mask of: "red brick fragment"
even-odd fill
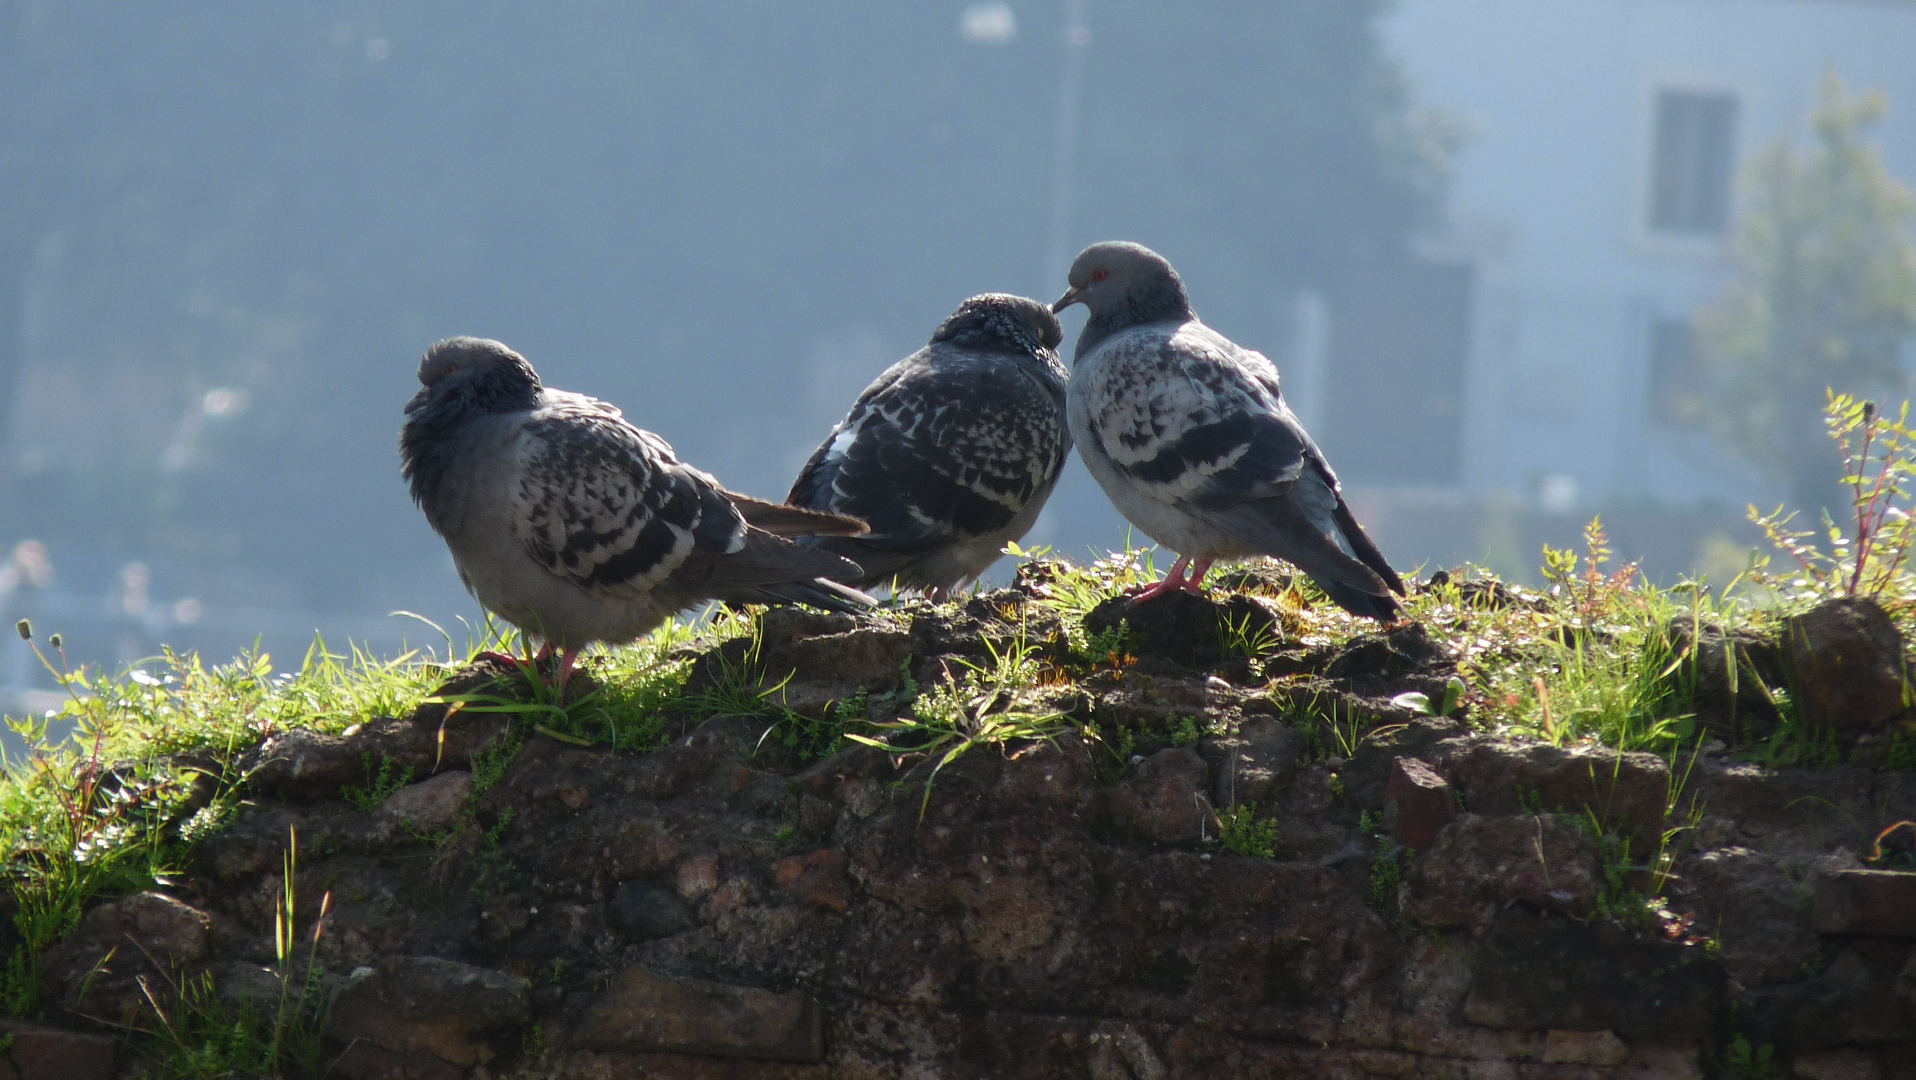
[[[1450,784],[1424,761],[1415,758],[1399,757],[1394,762],[1385,793],[1385,819],[1390,825],[1397,843],[1416,851],[1429,851],[1438,832],[1458,815],[1456,803]]]
[[[848,910],[852,893],[852,883],[848,875],[849,857],[845,852],[828,848],[817,850],[806,855],[788,857],[779,861],[775,868],[775,882],[782,891],[803,903],[817,904],[841,912]]]

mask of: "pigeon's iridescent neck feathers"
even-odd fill
[[[420,392],[407,407],[407,418],[400,435],[401,468],[416,504],[424,506],[435,497],[456,461],[458,432],[472,421],[485,417],[530,412],[541,405],[545,393],[537,373],[524,357],[499,342],[471,337],[456,337],[437,342],[426,351],[419,368]]]

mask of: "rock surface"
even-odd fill
[[[1402,910],[1407,917],[1429,926],[1489,929],[1503,904],[1518,899],[1538,909],[1586,919],[1595,911],[1602,882],[1597,846],[1590,835],[1558,815],[1492,816],[1465,814],[1441,829],[1427,854],[1414,862],[1405,886]]]
[[[1700,724],[1713,735],[1733,745],[1772,733],[1780,717],[1769,688],[1786,686],[1781,650],[1775,641],[1753,631],[1728,631],[1686,615],[1671,620],[1668,629],[1676,651],[1692,660],[1693,708]]]
[[[776,993],[762,989],[663,978],[635,965],[617,973],[591,1006],[572,1036],[575,1044],[588,1050],[647,1051],[813,1063],[823,1059],[823,1013],[819,1001],[804,993]]]
[[[118,1057],[116,1040],[103,1035],[82,1033],[16,1020],[0,1020],[0,1038],[6,1041],[5,1050],[0,1052],[0,1080],[108,1080],[114,1075]]]
[[[1524,1030],[1608,1031],[1626,1040],[1668,1044],[1700,1040],[1719,1022],[1726,996],[1726,979],[1720,966],[1685,946],[1639,938],[1616,926],[1586,923],[1510,908],[1500,914],[1487,937],[1470,992],[1463,1003],[1465,1019],[1488,1027]]]
[[[168,980],[193,977],[204,971],[213,917],[207,912],[162,893],[144,892],[96,907],[87,913],[74,937],[54,947],[41,957],[40,970],[45,994],[68,1012],[110,1023],[126,1023],[141,1010],[146,1000],[140,986],[141,981],[163,986]]]
[[[1784,668],[1810,722],[1843,731],[1876,728],[1910,711],[1909,673],[1902,636],[1881,606],[1866,598],[1830,600],[1786,621],[1782,637]]]
[[[499,1052],[487,1039],[488,1033],[524,1025],[530,1020],[528,981],[523,977],[442,958],[405,956],[358,970],[333,1001],[330,1032],[343,1042],[361,1041],[399,1054],[425,1052],[440,1060],[460,1066],[491,1061]]]
[[[378,816],[388,821],[426,833],[436,832],[456,824],[472,789],[471,772],[449,771],[404,787],[388,796],[377,809]]]

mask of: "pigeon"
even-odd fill
[[[1068,374],[1055,351],[1063,333],[1056,315],[1043,302],[1006,294],[984,294],[968,299],[938,327],[927,346],[891,366],[869,385],[805,465],[788,496],[789,504],[864,519],[872,529],[864,536],[807,538],[804,542],[855,560],[863,573],[845,583],[865,588],[891,582],[895,590],[922,589],[937,599],[977,577],[1031,528],[1054,487],[1071,444],[1064,415]]]
[[[1167,577],[1139,594],[1139,600],[1180,589],[1195,593],[1214,560],[1268,555],[1290,561],[1345,610],[1382,621],[1394,619],[1404,584],[1350,513],[1331,467],[1279,393],[1279,373],[1268,359],[1207,327],[1193,314],[1183,282],[1166,259],[1139,244],[1107,241],[1083,250],[1069,269],[1069,287],[1052,310],[1082,302],[1091,313],[1076,345],[1069,391],[1068,421],[1084,462],[1122,514],[1153,540],[1180,554]]]
[[[853,519],[754,499],[729,491],[710,475],[681,462],[663,438],[629,424],[617,407],[598,399],[545,387],[527,359],[498,341],[456,336],[429,347],[418,370],[422,388],[407,406],[400,442],[403,474],[431,526],[446,540],[464,586],[491,612],[562,653],[556,681],[561,693],[580,649],[593,642],[622,643],[643,635],[680,610],[710,599],[739,603],[803,603],[838,610],[859,610],[876,601],[834,579],[857,578],[860,568],[840,556],[787,539],[807,534],[858,535],[866,526]]]

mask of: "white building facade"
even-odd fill
[[[1835,71],[1853,92],[1881,90],[1890,112],[1874,132],[1894,176],[1916,181],[1916,4],[1811,0],[1401,0],[1381,29],[1419,101],[1463,116],[1472,132],[1455,161],[1447,234],[1426,244],[1429,258],[1468,277],[1466,342],[1442,378],[1456,381],[1454,465],[1406,486],[1377,471],[1349,478],[1381,499],[1516,497],[1539,509],[1568,513],[1600,504],[1739,505],[1771,494],[1671,405],[1695,373],[1689,328],[1696,309],[1721,295],[1727,279],[1744,165],[1781,136],[1807,140],[1806,121],[1824,71]],[[1360,386],[1340,387],[1339,312],[1333,309],[1325,370],[1321,405],[1336,430],[1339,396],[1355,401]]]

